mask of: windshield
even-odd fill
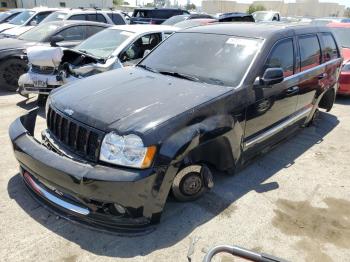
[[[181,15],[177,16],[174,16],[168,19],[161,24],[165,25],[173,25],[182,21],[186,20],[189,16],[187,15]]]
[[[342,47],[350,48],[350,28],[333,27],[332,29],[335,34],[337,39]]]
[[[28,41],[41,42],[45,40],[45,38],[46,38],[59,28],[60,26],[56,24],[52,24],[48,23],[50,24],[42,24],[22,34],[18,37],[19,39]]]
[[[143,67],[160,72],[170,72],[174,75],[185,75],[194,79],[198,79],[199,81],[211,84],[230,86],[235,86],[239,85],[243,78],[257,52],[263,40],[214,34],[194,33],[175,33],[143,60],[141,64]]]
[[[2,21],[11,15],[15,13],[14,12],[8,11],[9,12],[4,12],[0,13],[0,21]]]
[[[23,12],[9,21],[10,24],[19,25],[21,25],[25,23],[31,16],[35,14],[35,12],[33,11],[25,11]]]
[[[134,33],[127,31],[112,29],[108,29],[100,32],[94,35],[83,42],[79,45],[74,48],[75,49],[92,55],[101,58],[108,58],[115,50],[118,47],[127,39],[133,35]]]
[[[272,21],[273,14],[269,12],[255,12],[254,14],[253,12],[253,16],[255,20],[256,21]]]
[[[65,20],[68,15],[67,13],[61,12],[55,12],[49,15],[42,21],[43,23],[55,21],[60,21]]]

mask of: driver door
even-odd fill
[[[287,38],[277,42],[272,48],[261,74],[268,68],[282,68],[284,72],[284,81],[280,83],[269,86],[265,86],[262,84],[257,84],[252,88],[252,92],[255,98],[255,102],[248,106],[246,113],[245,141],[244,146],[246,150],[253,148],[255,149],[264,147],[269,141],[272,136],[280,131],[279,127],[286,121],[295,112],[299,90],[296,79],[294,75],[296,72],[296,48],[294,38]]]

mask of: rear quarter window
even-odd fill
[[[299,44],[301,63],[301,71],[304,71],[317,66],[320,65],[321,59],[321,51],[319,41],[317,36],[315,35],[308,35],[306,36],[299,36]]]
[[[124,24],[125,24],[125,22],[121,15],[119,14],[112,13],[108,13],[108,15],[113,22],[113,23],[117,25]]]
[[[322,50],[323,56],[323,61],[326,62],[335,59],[339,58],[340,56],[335,40],[331,33],[323,33],[321,34],[322,36],[323,43],[324,45]]]

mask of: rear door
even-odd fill
[[[297,107],[297,112],[311,108],[316,92],[320,92],[322,85],[323,80],[327,78],[327,74],[325,70],[325,66],[322,65],[321,52],[321,47],[319,37],[315,34],[309,34],[305,35],[298,35],[298,45],[300,56],[300,60],[299,69],[300,67],[299,91]]]
[[[272,137],[284,129],[295,112],[299,90],[297,85],[296,76],[296,52],[295,38],[291,37],[277,41],[271,50],[261,74],[259,78],[267,68],[282,68],[284,72],[284,81],[275,85],[267,86],[256,84],[253,88],[256,101],[247,108],[246,117],[245,140],[245,150],[253,148],[261,148],[270,143]]]

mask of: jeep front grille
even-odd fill
[[[50,107],[48,111],[47,118],[47,125],[48,129],[55,139],[65,146],[69,150],[85,159],[95,162],[97,162],[99,157],[99,152],[103,137],[104,133],[100,131],[85,125],[66,116],[62,113],[55,110]]]

